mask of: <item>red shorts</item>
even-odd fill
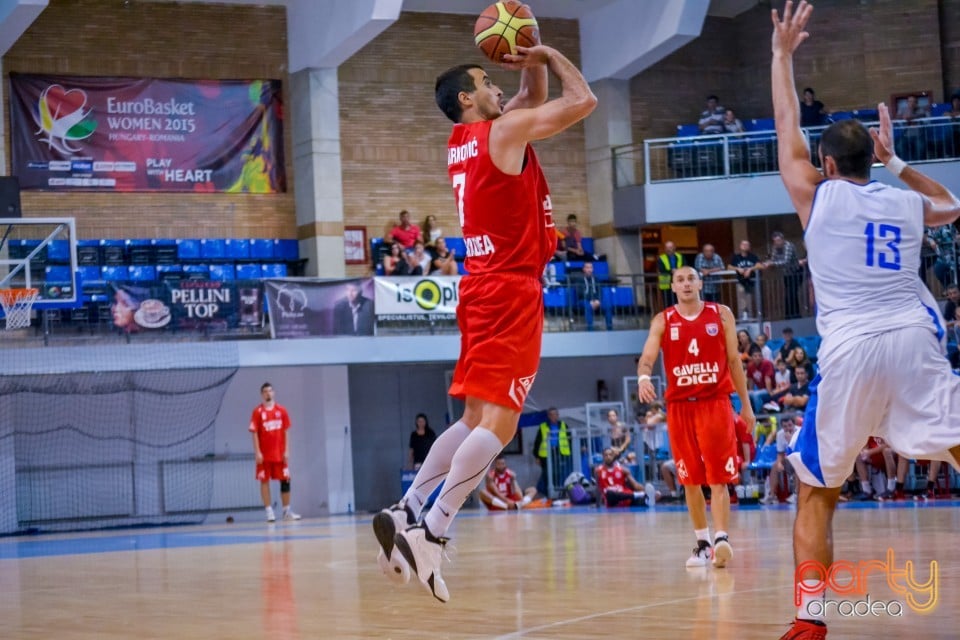
[[[667,429],[671,448],[676,465],[678,482],[683,485],[719,485],[739,482],[739,468],[737,464],[737,444],[734,426],[734,415],[729,397],[722,395],[714,399],[700,400],[676,400],[669,402],[667,409]]]
[[[521,411],[526,397],[535,379],[540,359],[544,310],[542,285],[539,279],[528,275],[506,273],[494,275],[466,276],[461,280],[457,313],[458,323],[461,333],[461,348],[449,394],[458,399],[472,397]]]
[[[290,481],[290,475],[288,465],[282,461],[266,461],[256,465],[256,479],[262,482],[273,480]]]

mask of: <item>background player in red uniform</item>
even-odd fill
[[[618,455],[613,448],[607,447],[603,452],[603,463],[594,467],[594,476],[597,483],[598,493],[604,504],[609,507],[630,506],[646,506],[655,499],[652,483],[642,487],[633,477],[630,471],[618,463]]]
[[[288,464],[289,454],[286,432],[290,425],[290,420],[286,409],[275,402],[275,392],[270,382],[266,382],[260,387],[262,402],[253,410],[249,430],[253,435],[253,442],[256,461],[256,478],[261,484],[261,496],[266,512],[267,521],[272,522],[277,520],[273,509],[269,484],[269,480],[280,480],[281,498],[284,520],[299,520],[301,516],[293,512],[290,506],[290,476]]]
[[[521,70],[520,93],[503,107],[503,94],[479,65],[460,65],[438,76],[434,93],[439,108],[455,123],[448,144],[448,167],[467,251],[457,314],[462,348],[449,394],[465,401],[464,415],[438,438],[402,501],[374,516],[373,528],[381,547],[379,562],[382,569],[404,581],[412,568],[426,588],[443,603],[450,597],[439,570],[445,533],[467,496],[479,485],[488,466],[514,436],[523,404],[538,370],[542,335],[543,301],[540,277],[555,251],[556,237],[549,191],[531,142],[553,136],[588,116],[597,102],[583,76],[567,58],[551,47],[539,45],[506,57],[506,67]],[[445,479],[444,489],[422,523],[415,524],[427,496]],[[547,102],[547,68],[561,83],[562,95]]]
[[[730,393],[735,389],[740,398],[742,408],[740,415],[749,429],[755,422],[746,387],[746,382],[737,347],[735,319],[728,307],[715,303],[705,303],[700,300],[702,281],[697,271],[690,267],[682,267],[673,271],[671,287],[679,302],[654,317],[638,366],[639,396],[643,402],[652,402],[657,396],[650,377],[662,346],[667,382],[667,429],[680,483],[685,486],[685,497],[697,539],[697,546],[686,564],[688,568],[705,566],[713,554],[715,567],[724,567],[733,555],[727,533],[730,500],[725,485],[738,482],[737,447]],[[711,488],[711,504],[716,532],[712,548],[703,493],[699,486],[708,483]]]
[[[508,468],[505,457],[501,455],[496,458],[493,468],[487,473],[484,487],[478,491],[480,499],[489,510],[505,510],[520,509],[529,504],[536,493],[536,489],[532,487],[528,489],[525,496],[516,479],[516,474]]]

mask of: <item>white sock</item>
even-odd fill
[[[457,450],[451,461],[444,488],[433,507],[423,521],[431,533],[436,537],[444,536],[454,518],[468,496],[481,482],[488,467],[502,450],[504,446],[493,432],[481,426],[472,431]]]
[[[860,482],[861,488],[863,493],[867,493],[868,494],[872,492],[872,487],[869,481],[861,480]]]
[[[698,541],[703,540],[710,543],[711,539],[710,538],[709,527],[704,529],[695,529],[695,534]]]
[[[461,419],[452,425],[438,437],[431,447],[412,484],[404,496],[403,501],[413,512],[415,518],[419,518],[422,509],[431,494],[444,479],[449,472],[452,458],[471,431]]]
[[[491,502],[492,505],[501,509],[507,509],[507,504],[503,500],[498,497],[492,497]]]
[[[816,620],[823,621],[825,616],[823,601],[825,594],[825,588],[820,580],[802,580],[801,583],[806,588],[801,593],[801,603],[798,609],[797,618],[801,619]],[[817,601],[821,602],[820,606],[815,605],[811,607],[808,605]],[[820,586],[819,590],[813,591],[819,584]]]
[[[892,478],[888,478],[887,481],[887,490],[891,492],[895,490],[896,488],[896,478],[894,477]]]
[[[728,535],[726,531],[721,530],[717,530],[715,534],[714,539],[715,540],[722,537],[727,537]]]
[[[529,495],[525,495],[520,503],[524,506],[528,505],[532,501],[533,497]]]

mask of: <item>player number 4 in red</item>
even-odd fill
[[[698,344],[695,338],[690,341],[687,351],[694,356],[697,357],[699,356],[699,349]]]

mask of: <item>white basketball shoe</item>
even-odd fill
[[[394,540],[397,533],[417,523],[411,511],[404,505],[398,503],[381,511],[374,516],[372,524],[375,535],[380,545],[377,561],[384,574],[397,584],[406,584],[410,577],[410,567],[402,554],[396,551]]]
[[[439,601],[445,603],[449,601],[449,592],[440,572],[440,566],[443,556],[443,551],[449,539],[434,537],[424,525],[420,524],[398,532],[395,538],[396,547],[400,552],[423,585]]]

